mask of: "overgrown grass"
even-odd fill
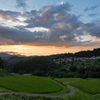
[[[75,93],[71,96],[70,95],[69,100],[88,100],[89,98],[90,97],[86,94],[82,92],[77,89],[75,89]]]
[[[13,76],[11,77],[0,77],[0,86],[11,90],[14,91],[28,93],[47,93],[59,91],[62,89],[62,85],[61,85],[58,83],[48,78],[44,77],[30,76]]]

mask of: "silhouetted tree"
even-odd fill
[[[0,67],[1,69],[4,68],[3,63],[1,57],[0,58]]]

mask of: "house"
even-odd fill
[[[96,59],[95,55],[94,57],[93,55],[92,59]]]
[[[88,60],[89,58],[90,57],[86,57],[85,60]]]
[[[82,60],[85,58],[81,57],[78,59]]]

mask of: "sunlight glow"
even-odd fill
[[[57,47],[49,46],[51,47],[39,46],[33,46],[19,45],[4,45],[0,46],[0,52],[15,52],[13,53],[27,56],[31,56],[38,55],[38,56],[45,55],[43,56],[55,54],[68,53],[73,53],[81,50],[80,47],[72,47],[68,48],[62,47]],[[92,47],[88,47],[90,48],[86,47],[82,47],[82,50],[87,50],[87,49],[91,50],[94,48]]]

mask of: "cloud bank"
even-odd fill
[[[39,10],[26,11],[22,13],[23,12],[16,12],[10,11],[0,10],[0,18],[4,20],[9,21],[9,20],[15,23],[18,22],[22,22],[27,24],[25,25],[14,25],[12,28],[8,26],[0,25],[0,41],[0,45],[10,45],[19,44],[39,46],[53,46],[62,47],[81,46],[85,46],[94,45],[94,43],[99,42],[91,39],[85,39],[90,36],[90,37],[98,39],[100,36],[100,22],[99,20],[95,20],[88,23],[84,23],[76,14],[74,14],[71,12],[73,7],[74,6],[69,3],[64,3],[60,5],[52,5],[44,6]],[[23,7],[23,8],[27,7],[27,4],[24,2],[27,0],[16,0],[17,4],[17,7]],[[40,27],[47,29],[47,32],[46,30],[36,31],[31,31],[31,29],[37,28],[35,27],[40,28],[42,28]],[[95,7],[91,7],[92,10],[96,9],[96,5]],[[28,30],[29,28],[30,30],[30,31]]]

